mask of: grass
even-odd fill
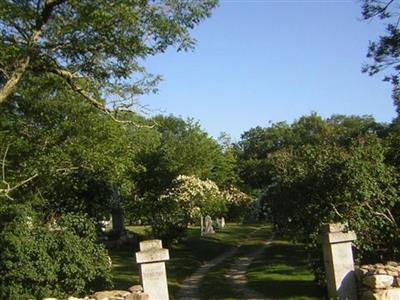
[[[307,253],[303,244],[292,244],[286,240],[280,238],[275,240],[269,248],[257,259],[253,263],[250,267],[248,276],[249,280],[249,286],[253,289],[261,293],[267,298],[280,299],[324,299],[324,291],[315,284],[313,275],[307,265]]]
[[[323,298],[323,293],[313,282],[313,275],[307,270],[306,259],[307,254],[303,245],[292,244],[280,238],[265,250],[264,254],[254,261],[249,270],[249,287],[263,294],[266,298],[283,299],[318,299]],[[177,245],[168,246],[170,254],[170,259],[166,264],[170,298],[175,299],[178,291],[180,282],[199,268],[203,263],[216,257],[233,247],[241,245],[240,251],[252,251],[262,242],[268,240],[271,227],[258,225],[249,225],[227,224],[226,229],[206,237],[201,237],[199,227],[190,228],[186,240]],[[113,263],[114,284],[116,289],[126,289],[130,286],[140,282],[138,268],[134,257],[139,245],[134,245],[128,248],[110,251]],[[240,299],[240,295],[236,295],[225,276],[228,272],[234,257],[213,268],[206,276],[201,283],[200,292],[203,299]],[[127,229],[136,234],[140,240],[146,239],[146,229],[142,226],[134,226]]]
[[[134,252],[133,248],[129,250],[125,249],[120,250],[114,250],[110,251],[110,255],[112,259],[112,271],[114,287],[115,289],[126,290],[131,286],[135,284],[139,284],[140,280],[139,275],[137,264],[135,263]]]

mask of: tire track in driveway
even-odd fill
[[[178,299],[184,299],[197,300],[202,298],[199,295],[199,289],[201,281],[204,277],[209,271],[209,270],[238,253],[240,247],[234,247],[210,261],[202,265],[197,271],[187,278],[182,282],[181,287],[178,293]]]
[[[230,279],[232,287],[236,294],[242,295],[243,299],[249,299],[253,300],[266,299],[263,295],[249,288],[248,285],[247,271],[249,267],[254,260],[256,258],[264,252],[266,248],[270,246],[274,237],[274,234],[272,234],[269,240],[263,243],[261,247],[257,248],[253,251],[245,253],[237,258],[231,267],[228,274],[224,275]]]

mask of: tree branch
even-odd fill
[[[133,125],[137,127],[146,128],[154,128],[156,124],[150,125],[141,125],[133,121],[129,120],[122,120],[118,119],[115,115],[116,110],[111,110],[107,108],[102,102],[94,97],[88,92],[84,89],[76,82],[79,78],[70,72],[64,69],[56,68],[52,68],[51,72],[57,75],[66,81],[66,82],[73,90],[79,94],[92,105],[96,108],[108,115],[111,119],[118,123],[129,124]]]
[[[6,187],[7,188],[0,189],[0,195],[4,196],[11,200],[15,200],[8,194],[14,190],[27,183],[37,177],[38,175],[37,173],[27,179],[24,180],[16,184],[15,186],[11,187],[9,183],[6,181],[5,172],[5,163],[6,159],[9,149],[10,145],[8,145],[3,156],[2,163],[2,182]]]
[[[3,183],[6,183],[5,178],[5,162],[8,152],[10,145],[7,145],[3,158],[2,163],[2,179]]]
[[[376,8],[376,10],[373,14],[369,15],[366,19],[370,19],[375,17],[381,14],[384,14],[385,12],[394,1],[395,0],[390,0],[382,7],[380,7],[381,3],[377,4],[377,6],[373,6],[371,7]],[[368,6],[365,7],[369,7],[369,4]]]
[[[28,46],[25,56],[17,62],[17,66],[8,79],[0,91],[0,104],[4,103],[15,89],[28,67],[32,57],[33,50],[37,46],[37,42],[42,32],[44,26],[49,20],[52,12],[56,6],[66,1],[67,0],[46,0],[42,12],[37,20],[34,28],[27,42]]]
[[[380,212],[378,212],[367,202],[364,204],[370,209],[372,213],[378,216],[382,217],[397,228],[398,228],[398,226],[395,220],[389,210],[386,210],[389,212],[389,216],[384,213]]]
[[[9,77],[8,73],[2,68],[0,66],[0,71],[5,77],[6,78],[8,79]]]
[[[343,215],[340,214],[336,207],[332,202],[331,205],[333,209],[337,216],[338,216],[342,219],[343,219]]]

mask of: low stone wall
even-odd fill
[[[131,287],[130,286],[129,291],[118,290],[100,291],[95,293],[89,297],[82,298],[78,298],[71,296],[66,300],[149,300],[149,295],[143,292],[143,289],[141,285],[135,285]],[[55,298],[45,298],[42,300],[58,300]]]
[[[389,262],[386,264],[363,265],[355,270],[358,285],[359,297],[363,300],[389,300],[400,299],[400,263],[393,262]]]

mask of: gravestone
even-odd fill
[[[220,218],[216,218],[216,221],[218,229],[221,229],[221,222]]]
[[[348,299],[350,300],[357,299],[357,289],[354,271],[354,265],[352,249],[352,242],[357,239],[355,232],[346,230],[346,226],[343,224],[326,224],[323,228],[322,237],[324,261],[326,274],[329,299]]]
[[[215,232],[212,225],[212,219],[208,214],[205,218],[205,230],[204,234],[211,234],[215,233]]]
[[[201,228],[200,226],[201,232],[201,236],[205,235],[204,234],[204,228],[203,215],[202,217],[201,215],[200,220]]]
[[[225,221],[224,217],[221,217],[220,222],[220,229],[224,229],[225,227]]]
[[[162,248],[162,240],[149,240],[140,242],[140,252],[136,252],[136,261],[140,267],[140,272],[141,280],[144,292],[148,294],[150,299],[155,300],[169,300],[165,263],[165,261],[169,260],[169,250]]]

